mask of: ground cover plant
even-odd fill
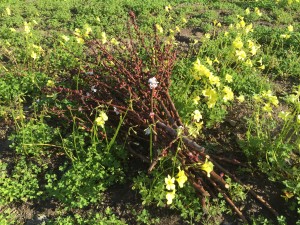
[[[129,0],[107,1],[52,1],[40,0],[24,2],[11,0],[0,2],[0,166],[0,224],[265,224],[299,224],[300,189],[299,184],[300,125],[299,40],[300,3],[296,0],[230,1],[133,1]]]

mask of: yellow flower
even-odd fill
[[[216,85],[216,87],[219,87],[220,85],[220,81],[219,77],[215,76],[211,74],[210,73],[209,80],[209,81],[211,85]]]
[[[234,98],[234,94],[231,89],[230,87],[226,86],[225,86],[223,90],[224,95],[223,98],[224,102],[226,102],[230,100],[233,100]]]
[[[28,34],[30,33],[30,29],[29,22],[28,24],[25,20],[24,25],[24,31],[27,35]]]
[[[233,80],[231,75],[227,74],[225,76],[225,80],[229,83],[231,83]]]
[[[55,84],[54,83],[52,80],[48,80],[46,86],[50,87],[54,87]]]
[[[11,11],[9,7],[6,7],[6,13],[9,17],[11,15]]]
[[[32,57],[35,61],[38,57],[36,52],[35,54],[34,50],[33,52],[32,50],[30,57],[31,55],[31,59]]]
[[[262,109],[263,111],[267,112],[271,112],[272,110],[272,108],[270,104],[269,103],[265,103],[265,104]]]
[[[192,115],[193,115],[193,120],[196,120],[194,121],[198,122],[202,119],[202,115],[199,110],[195,110]]]
[[[216,56],[213,62],[217,63],[218,65],[220,63],[217,57]]]
[[[182,18],[182,22],[185,23],[187,23],[187,19],[186,18]]]
[[[262,16],[262,14],[259,9],[260,8],[255,7],[254,12],[255,10],[255,12],[258,16]]]
[[[211,66],[213,62],[212,61],[209,57],[206,57],[206,62]]]
[[[170,5],[170,4],[167,6],[165,6],[165,11],[169,12],[172,8]]]
[[[211,73],[208,68],[207,68],[203,65],[201,64],[199,59],[197,59],[196,62],[193,63],[194,70],[198,73],[194,75],[194,77],[197,81],[198,80],[202,77],[199,76],[204,76],[208,77],[211,76]]]
[[[213,167],[214,167],[213,163],[209,161],[206,159],[204,163],[201,165],[200,166],[201,170],[205,171],[207,173],[207,177],[210,177],[210,173],[213,171]]]
[[[44,52],[43,48],[40,46],[33,44],[32,45],[33,49],[34,48],[40,53]]]
[[[281,33],[280,38],[284,39],[288,39],[292,36],[291,35],[287,34],[282,34]]]
[[[247,66],[252,67],[253,65],[252,61],[249,59],[248,58],[245,62],[245,66],[246,64]]]
[[[163,33],[163,27],[162,29],[161,25],[157,24],[155,26],[157,30],[159,33]]]
[[[80,37],[76,37],[76,39],[77,43],[82,44],[84,43],[84,39]]]
[[[169,190],[175,190],[175,186],[174,181],[175,183],[175,178],[170,176],[169,174],[168,177],[165,178],[166,189]]]
[[[68,36],[64,35],[62,35],[61,38],[66,42],[70,40],[70,38]]]
[[[91,32],[92,32],[92,28],[87,24],[85,26],[85,31],[84,36],[88,37]]]
[[[187,181],[187,176],[185,174],[184,170],[181,170],[180,167],[178,167],[179,171],[177,175],[177,177],[176,181],[177,181],[180,188],[182,188],[184,183]]]
[[[73,32],[75,36],[81,37],[79,36],[81,36],[80,32],[81,33],[80,29],[76,28],[75,27],[75,31]]]
[[[175,197],[175,189],[171,192],[167,192],[166,196],[167,202],[168,205],[172,204],[172,202]]]
[[[243,28],[247,25],[246,24],[244,20],[241,20],[239,23],[240,27]]]
[[[275,106],[278,106],[279,102],[276,96],[272,95],[268,97],[269,102]]]
[[[281,111],[278,116],[280,118],[285,121],[289,118],[291,113],[289,112]]]
[[[294,32],[292,31],[294,30],[292,25],[289,25],[288,27],[288,31],[290,32]]]
[[[95,120],[97,126],[101,126],[103,129],[104,127],[105,122],[108,120],[108,117],[104,111],[101,111],[99,114],[99,115]]]
[[[236,37],[236,39],[232,42],[234,43],[232,43],[234,48],[239,49],[241,49],[243,47],[243,43],[240,37]]]
[[[246,58],[246,54],[245,51],[241,50],[236,50],[236,55],[238,58],[238,60],[242,60],[243,62]]]
[[[199,136],[200,133],[203,127],[203,121],[202,121],[198,123],[196,122],[195,122],[186,126],[188,129],[189,135],[190,135],[195,138],[198,136]]]
[[[246,15],[249,15],[250,13],[250,9],[248,7],[245,11]]]
[[[250,51],[253,57],[256,53],[258,52],[256,51],[260,48],[255,46],[255,45],[253,45],[250,50]]]
[[[20,116],[19,114],[16,118],[16,120],[22,120],[26,118],[22,113]]]
[[[199,103],[200,99],[200,97],[199,96],[195,96],[193,99],[193,104],[197,105]]]
[[[244,95],[239,95],[241,96],[237,97],[237,99],[240,103],[244,102],[245,98]]]
[[[208,102],[207,101],[208,108],[213,108],[215,105],[217,101],[218,96],[216,91],[213,89],[208,88],[210,89],[206,89],[202,91],[202,93],[206,98],[207,96]]]
[[[208,33],[205,33],[205,38],[210,39],[211,37],[212,36]]]
[[[10,28],[11,33],[12,32],[16,32],[17,31],[13,28]]]
[[[110,42],[114,45],[118,45],[120,43],[114,38],[112,38]]]
[[[248,25],[245,27],[245,30],[246,34],[250,32],[253,32],[253,24],[252,23]]]
[[[237,18],[241,20],[244,20],[244,17],[240,16],[241,15],[236,15]]]
[[[101,35],[101,40],[102,44],[108,43],[107,42],[107,37],[105,32],[102,32]]]
[[[251,40],[247,40],[248,44],[248,46],[250,49],[254,46],[255,46],[254,42]]]

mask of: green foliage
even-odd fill
[[[82,155],[81,160],[74,160],[71,165],[60,166],[60,170],[63,175],[60,179],[54,174],[47,174],[46,179],[48,182],[46,188],[48,195],[57,198],[60,202],[64,203],[67,208],[82,208],[91,204],[99,203],[102,199],[103,191],[113,184],[122,182],[124,178],[124,174],[118,153],[105,152],[105,145],[94,146],[88,147],[83,158],[83,152],[80,154]],[[113,149],[117,151],[121,151],[124,149],[117,147]]]
[[[231,197],[234,202],[241,202],[245,200],[247,196],[245,188],[241,185],[235,182],[232,182],[231,178],[227,177],[225,180],[226,182],[229,186],[229,192]]]
[[[84,225],[88,225],[92,224],[103,225],[111,224],[118,225],[123,225],[127,224],[123,221],[117,218],[117,216],[113,214],[112,210],[108,207],[106,209],[104,213],[90,213],[86,216],[81,216],[80,214],[76,214],[72,216],[60,216],[55,219],[48,222],[47,223],[47,224],[52,225],[71,225],[75,224]]]
[[[283,195],[287,200],[293,197],[299,198],[300,191],[299,180],[299,159],[298,155],[300,150],[299,147],[300,140],[298,135],[300,130],[300,109],[299,104],[300,88],[296,87],[293,93],[289,95],[285,98],[289,105],[288,110],[277,113],[274,113],[277,105],[277,98],[270,93],[263,93],[255,97],[253,117],[248,122],[247,140],[241,144],[243,150],[252,162],[259,166],[260,170],[268,174],[270,180],[277,181],[281,181],[286,186],[285,195]],[[274,106],[270,106],[272,102]]]
[[[208,128],[222,122],[233,106],[239,107],[239,95],[245,95],[247,103],[253,107],[252,115],[247,120],[247,133],[244,141],[239,144],[251,163],[267,174],[270,180],[279,181],[286,185],[283,196],[294,209],[300,205],[299,131],[299,86],[289,96],[281,89],[282,82],[288,91],[292,84],[299,85],[300,63],[299,2],[294,0],[278,0],[248,1],[152,0],[140,1],[128,0],[104,1],[90,0],[83,3],[77,0],[29,1],[5,0],[0,3],[0,122],[7,123],[13,132],[9,135],[11,155],[7,156],[0,150],[0,205],[7,207],[12,203],[54,198],[66,208],[72,211],[73,215],[63,215],[52,220],[49,224],[125,224],[108,209],[103,213],[89,213],[84,216],[73,212],[80,208],[92,207],[103,201],[103,192],[114,184],[119,184],[125,180],[127,157],[127,150],[116,143],[119,130],[125,120],[121,119],[118,128],[100,126],[96,129],[93,121],[82,116],[81,112],[72,114],[75,108],[83,110],[90,106],[78,105],[68,99],[59,99],[60,89],[65,88],[78,89],[84,85],[81,74],[87,75],[94,68],[90,68],[93,39],[101,40],[102,32],[106,31],[108,43],[114,37],[119,37],[123,42],[129,10],[135,12],[142,31],[152,32],[155,24],[162,25],[164,35],[171,37],[176,25],[182,31],[177,37],[189,33],[189,51],[180,56],[172,76],[171,94],[186,128],[195,133],[201,133],[201,138],[206,139],[205,132],[199,132],[203,127]],[[219,216],[227,211],[223,199],[219,198],[211,201],[206,213],[202,213],[202,206],[193,188],[186,185],[177,190],[170,208],[178,211],[185,221],[191,223],[216,224]],[[134,187],[140,192],[144,205],[155,205],[166,208],[166,193],[164,179],[171,166],[167,163],[149,175],[142,174],[135,179]],[[230,197],[236,201],[244,201],[246,189],[228,179]],[[138,223],[154,224],[159,222],[145,209],[135,217]],[[197,60],[219,79],[219,83],[209,77],[201,76],[194,70]],[[18,224],[10,210],[0,210],[0,224]],[[216,91],[213,107],[208,104],[210,96],[203,92],[211,89]],[[225,85],[233,91],[234,98],[228,101],[224,92]],[[270,224],[266,218],[253,218],[253,224]],[[278,106],[273,104],[275,93],[285,97],[279,99]],[[258,48],[254,55],[249,46],[249,39]],[[201,121],[195,124],[195,110],[200,112]],[[234,47],[237,37],[243,42],[243,47]],[[238,59],[237,54],[241,50],[245,51],[246,58]],[[253,31],[247,31],[242,22],[247,26],[253,23]],[[47,94],[51,88],[57,88],[57,93]],[[91,31],[90,35],[83,35],[89,26]],[[56,110],[60,115],[51,115],[50,110]],[[278,224],[284,224],[284,218],[278,218]],[[226,77],[227,73],[233,78],[229,83]],[[88,95],[91,91],[89,86],[83,95]],[[261,98],[252,101],[253,95]],[[273,95],[268,94],[267,90],[273,90]],[[101,59],[97,57],[97,63],[101,65]],[[170,5],[172,9],[168,11],[165,7]],[[82,34],[75,34],[78,28]],[[290,114],[282,114],[283,109]],[[187,24],[182,18],[188,19]],[[86,128],[91,125],[92,130]]]
[[[142,212],[138,212],[140,213],[134,211],[134,213],[133,213],[136,217],[136,221],[139,223],[149,225],[153,224],[157,224],[161,221],[160,220],[159,218],[153,218],[151,214],[150,214],[148,210],[144,209],[143,208]]]
[[[4,103],[8,103],[11,101],[17,101],[20,97],[24,98],[29,96],[33,98],[37,95],[41,94],[40,90],[45,86],[47,79],[47,75],[43,73],[37,72],[27,73],[29,72],[24,72],[22,75],[18,74],[10,73],[6,73],[6,75],[5,76],[1,76],[0,83],[0,101]]]
[[[4,210],[0,210],[0,224],[5,225],[12,225],[16,224],[16,221],[15,216],[16,216],[12,211],[11,209],[2,209]]]
[[[1,170],[0,191],[0,205],[5,205],[13,201],[23,201],[25,202],[31,199],[37,198],[39,196],[43,193],[39,188],[40,187],[39,176],[41,172],[41,168],[37,165],[33,163],[26,161],[25,157],[18,158],[18,160],[12,170],[8,168],[8,164],[0,161]]]
[[[57,134],[56,130],[48,125],[42,121],[37,121],[32,119],[27,122],[22,123],[18,130],[15,134],[10,135],[9,139],[13,143],[9,146],[17,151],[17,153],[24,155],[28,155],[38,157],[44,156],[48,155],[47,148],[49,148],[48,144],[54,139]]]

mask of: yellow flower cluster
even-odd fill
[[[31,50],[31,52],[30,57],[34,60],[38,59],[42,54],[43,56],[44,51],[42,47],[34,44],[32,44],[30,48]]]
[[[82,31],[78,28],[75,28],[74,32],[73,33],[75,36],[77,43],[82,44],[84,43],[84,37],[89,37],[90,33],[92,32],[92,28],[87,24],[86,25],[85,23],[84,28]],[[66,41],[70,40],[64,35],[61,37]]]
[[[236,37],[232,42],[233,51],[238,61],[242,61],[247,66],[251,67],[254,65],[249,57],[247,58],[248,54],[252,56],[256,55],[260,47],[260,46],[256,44],[253,40],[248,39],[246,43],[243,42],[243,39],[246,39],[248,33],[253,31],[253,27],[252,23],[248,25],[244,22],[244,18],[240,16],[237,17],[241,20],[236,25],[237,30],[241,29],[245,32],[239,32]]]
[[[213,108],[215,105],[217,101],[218,97],[217,91],[214,89],[212,88],[208,88],[204,90],[203,89],[202,93],[207,99],[208,100],[207,103],[208,108]]]
[[[192,123],[187,125],[186,126],[188,130],[189,134],[190,135],[195,138],[200,135],[200,133],[203,127],[203,121],[201,121],[202,117],[202,115],[200,111],[198,110],[194,110],[194,112],[192,114]],[[199,96],[195,96],[199,99],[200,101],[200,97]]]
[[[226,102],[234,99],[234,94],[231,89],[230,87],[226,86],[225,85],[223,91],[224,95],[223,98],[224,102]]]
[[[273,109],[272,106],[278,107],[279,102],[276,96],[272,94],[272,91],[270,90],[266,91],[263,91],[261,94],[257,95],[257,94],[253,96],[253,98],[257,103],[262,104],[262,110],[270,115],[272,115],[269,113],[271,113]]]
[[[223,86],[223,91],[219,91],[221,86],[221,82],[220,77],[214,75],[205,65],[201,63],[198,57],[193,64],[193,76],[196,81],[198,81],[201,79],[206,87],[201,91],[202,95],[205,97],[208,108],[213,108],[219,100],[219,95],[223,97],[224,102],[230,101],[234,99],[234,95],[230,87],[226,86]],[[188,126],[190,135],[195,136],[199,133],[199,128],[202,128],[202,124],[198,124],[197,126],[193,125]],[[243,42],[238,36],[233,43],[234,48],[243,48]],[[206,62],[210,67],[214,63],[219,64],[219,61],[216,57],[213,61],[208,57],[206,57]],[[233,79],[230,74],[225,74],[225,82],[231,83]],[[193,99],[193,104],[198,105],[200,98],[197,94]],[[193,120],[200,121],[195,119],[195,115],[198,115],[195,110],[193,114],[194,116]],[[243,53],[241,53],[240,57],[243,57]],[[239,51],[241,50],[236,50]]]
[[[287,28],[287,30],[288,32],[284,34],[282,34],[281,33],[280,38],[285,39],[289,39],[291,37],[291,33],[294,31],[294,27],[291,25],[290,24]]]
[[[104,128],[105,123],[108,119],[108,117],[104,111],[100,111],[99,116],[95,119],[96,125],[101,127]]]
[[[193,65],[194,69],[194,76],[195,80],[200,80],[202,76],[206,77],[210,77],[212,74],[209,69],[202,64],[201,63],[199,59],[197,57],[196,63],[195,61]]]
[[[24,30],[25,34],[29,34],[31,30],[30,27],[30,23],[27,23],[25,20],[24,25]]]
[[[202,77],[207,78],[210,84],[215,86],[218,87],[220,86],[220,81],[219,77],[213,75],[212,73],[205,65],[201,64],[200,60],[197,58],[193,65],[194,71],[193,76],[194,74],[194,79],[197,81],[201,79]],[[212,62],[208,57],[207,59],[208,63],[211,64],[212,64]],[[214,62],[219,63],[217,59],[215,59]]]
[[[244,22],[244,17],[242,17],[238,15],[237,16],[240,20],[235,26],[237,30],[241,30],[247,34],[250,32],[253,32],[253,24],[251,23],[247,25],[245,21]],[[233,25],[230,25],[230,28],[233,28]]]
[[[167,190],[168,190],[166,196],[168,206],[170,204],[172,204],[173,200],[175,197],[176,188],[175,183],[175,177],[171,177],[169,174],[165,179],[165,186]],[[185,174],[184,170],[181,170],[179,166],[178,169],[179,171],[176,177],[176,180],[180,188],[182,188],[184,184],[187,180],[187,176]]]

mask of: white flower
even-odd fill
[[[197,122],[199,122],[202,118],[202,116],[199,110],[195,110],[193,114],[193,119]]]
[[[97,92],[97,90],[94,85],[93,87],[92,85],[91,89],[91,91],[96,92]]]
[[[119,115],[120,114],[117,108],[115,106],[113,107],[114,109],[115,114],[116,112],[116,115]]]
[[[156,88],[158,86],[158,82],[159,83],[155,77],[153,77],[148,80],[148,81],[150,88],[151,89]]]
[[[148,127],[148,128],[144,130],[145,134],[146,135],[150,135],[151,129],[150,131],[150,127]]]

